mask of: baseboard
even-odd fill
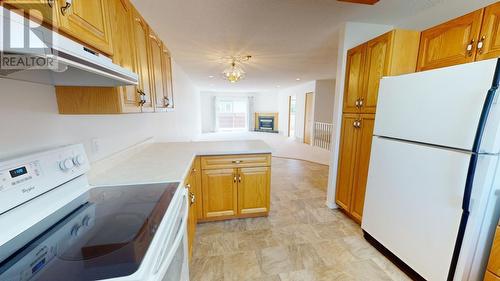
[[[413,281],[427,281],[415,271],[408,265],[400,259],[368,233],[364,229],[363,231],[364,237],[366,241],[367,241],[375,248],[394,264],[402,271],[410,277]]]
[[[333,202],[326,201],[325,203],[328,208],[333,209],[337,209],[339,208],[338,205]]]

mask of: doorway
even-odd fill
[[[296,96],[289,96],[288,101],[289,110],[288,123],[288,137],[295,137],[296,116]]]
[[[304,123],[304,143],[309,145],[312,144],[312,131],[314,124],[314,118],[313,114],[314,108],[314,93],[310,92],[311,93],[306,93],[305,98],[305,102]]]

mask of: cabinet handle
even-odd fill
[[[359,101],[359,106],[360,108],[363,107],[364,103],[364,98],[361,98]]]
[[[356,128],[361,128],[362,125],[361,120],[356,121],[358,122],[358,127]]]
[[[66,11],[72,6],[72,0],[65,0],[65,6],[61,7],[61,13],[64,15],[66,15]]]
[[[237,178],[238,177],[234,176],[233,181],[235,184],[237,182]]]
[[[53,4],[54,0],[47,0],[47,4],[51,9],[53,6]]]
[[[477,47],[478,52],[479,54],[483,54],[484,40],[485,42],[486,37],[487,36],[483,35],[478,42]]]
[[[190,184],[186,184],[186,188],[189,188],[187,189],[191,188],[191,185]]]
[[[239,164],[244,162],[241,160],[235,160],[231,162],[234,164]]]
[[[196,201],[195,194],[192,192],[189,193],[190,197],[190,206],[192,206]]]
[[[239,174],[238,178],[238,182],[241,183],[242,182],[242,178]]]
[[[474,45],[475,41],[476,40],[472,39],[469,44],[468,44],[466,48],[468,58],[469,56],[470,58],[473,54]]]
[[[355,103],[356,108],[359,108],[359,99],[357,99]]]
[[[197,172],[197,170],[198,169],[194,168],[193,167],[192,172]]]
[[[170,105],[170,101],[168,97],[165,97],[164,99],[164,103],[165,107],[168,107]]]

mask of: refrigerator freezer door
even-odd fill
[[[432,281],[442,281],[447,279],[460,223],[462,212],[462,201],[464,194],[465,182],[471,154],[457,151],[375,137],[373,139],[370,167],[363,216],[362,228],[414,270],[427,280]]]
[[[497,59],[489,60],[400,76],[383,78],[381,81],[377,109],[377,115],[374,132],[375,135],[449,147],[467,150],[472,150],[475,136],[486,95],[492,85]],[[500,146],[497,141],[500,105],[494,104],[489,118],[485,136],[481,152],[498,152]]]

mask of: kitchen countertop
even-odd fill
[[[127,185],[132,184],[175,182],[182,182],[188,174],[193,161],[196,156],[220,155],[249,154],[272,153],[272,149],[264,142],[259,140],[250,140],[246,141],[223,141],[181,142],[156,143],[144,144],[140,147],[123,152],[117,157],[111,160],[101,160],[100,163],[93,164],[89,176],[89,181],[92,186]]]

